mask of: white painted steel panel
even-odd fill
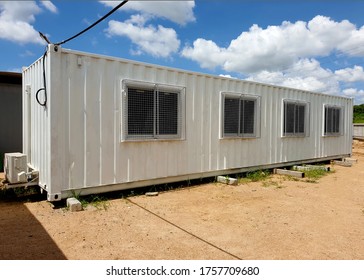
[[[354,124],[353,127],[353,135],[354,137],[358,137],[363,138],[364,136],[364,124]]]
[[[51,131],[50,126],[50,118],[49,109],[38,105],[35,98],[37,90],[43,88],[43,59],[39,59],[26,69],[23,75],[23,151],[27,156],[28,163],[36,170],[41,170],[41,174],[39,174],[39,185],[46,188],[47,184],[51,182],[50,171],[50,135]],[[45,64],[45,69],[49,70],[49,59],[46,59]],[[46,79],[49,80],[49,71],[46,72]],[[50,90],[48,94],[52,91]]]
[[[42,58],[24,70],[24,85],[30,85],[31,93],[23,92],[24,104],[24,151],[28,156],[29,163],[40,172],[40,183],[46,185],[50,200],[54,200],[56,195],[65,197],[70,189],[82,190],[82,194],[141,186],[161,182],[165,182],[225,173],[244,168],[266,166],[291,162],[313,160],[351,154],[352,128],[352,99],[238,80],[195,73],[120,59],[84,53],[60,48],[56,52],[51,45],[46,58],[46,73],[48,89],[48,108],[41,107],[34,98],[35,92],[43,86]],[[123,141],[123,80],[130,80],[169,85],[185,88],[185,109],[184,116],[185,136],[180,140],[161,140]],[[223,92],[233,92],[259,96],[260,106],[260,137],[249,139],[221,139],[221,100]],[[283,103],[285,99],[303,101],[309,105],[309,132],[307,137],[282,137]],[[323,137],[323,109],[325,104],[343,107],[345,122],[341,136]]]

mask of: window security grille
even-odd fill
[[[127,98],[128,110],[127,118],[128,120],[128,130],[127,132],[128,136],[154,135],[154,90],[141,89],[133,88],[128,88]]]
[[[178,99],[179,99],[178,93],[164,92],[158,92],[157,97],[158,97],[157,102],[158,113],[157,124],[157,130],[160,135],[178,135],[178,124],[179,120],[178,107],[179,103]]]
[[[248,98],[244,96],[224,96],[224,106],[223,110],[224,114],[224,120],[223,137],[256,137],[256,115],[257,99],[252,98]]]
[[[341,108],[337,107],[325,106],[324,128],[324,135],[339,135],[341,130],[340,131],[341,115]]]
[[[305,129],[306,107],[307,105],[302,103],[287,101],[285,101],[284,104],[283,128],[283,135],[286,136],[305,136]]]
[[[126,105],[125,120],[127,125],[125,131],[126,139],[166,139],[181,138],[181,94],[180,90],[158,90],[158,87],[127,86],[126,95]]]

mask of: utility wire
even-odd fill
[[[45,65],[45,61],[47,53],[47,51],[46,51],[43,56],[43,88],[40,88],[36,93],[36,100],[38,104],[44,107],[46,107],[47,103],[47,91],[46,80]],[[67,39],[60,42],[53,44],[56,46],[58,46],[70,41],[81,35],[98,24],[99,23],[108,17],[129,1],[125,0],[119,4],[113,9],[108,13],[91,25],[85,29],[73,36]],[[48,43],[46,44],[51,44],[51,43],[47,37],[41,32],[39,32],[40,37]],[[44,90],[44,100],[42,103],[39,98],[39,93]]]
[[[200,237],[185,229],[170,221],[165,218],[164,218],[150,210],[140,205],[132,200],[128,198],[126,198],[126,200],[140,208],[149,213],[153,215],[167,223],[171,225],[184,232],[193,237],[222,252],[230,256],[231,258],[239,260],[242,260],[239,256],[235,255],[234,254],[229,252],[222,248],[221,248],[214,244]]]
[[[113,9],[108,13],[91,25],[85,29],[73,36],[67,39],[60,42],[53,44],[58,46],[64,44],[69,41],[72,40],[81,35],[108,17],[129,1],[127,0],[125,0],[119,4]]]

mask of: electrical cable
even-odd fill
[[[243,259],[238,256],[233,254],[234,253],[229,252],[222,248],[206,240],[183,228],[161,216],[154,212],[140,205],[132,200],[128,198],[126,198],[127,201],[131,203],[149,213],[178,229],[195,238],[216,249],[228,255],[233,258],[238,260],[242,260]]]
[[[38,104],[44,107],[46,107],[47,103],[47,93],[46,78],[45,63],[45,59],[47,54],[47,50],[46,50],[43,56],[43,88],[38,89],[36,93],[36,100]],[[72,40],[81,35],[98,24],[99,23],[108,17],[129,1],[125,0],[119,4],[113,9],[105,15],[88,27],[75,35],[69,38],[58,43],[53,44],[57,46],[64,44]],[[51,43],[45,35],[41,32],[39,32],[40,37],[45,40],[47,44],[51,44]],[[39,98],[39,93],[44,90],[44,100],[42,103]]]
[[[123,2],[119,4],[113,9],[108,13],[91,25],[85,29],[73,36],[69,38],[58,43],[53,44],[57,46],[64,44],[69,41],[74,39],[87,31],[92,28],[99,23],[115,12],[117,10],[128,2],[128,0],[124,0]]]
[[[46,107],[47,103],[47,92],[46,81],[45,64],[45,60],[47,53],[47,48],[44,54],[42,60],[43,66],[43,88],[38,89],[38,91],[36,93],[36,100],[40,106]],[[44,100],[42,103],[39,99],[39,93],[44,90]]]

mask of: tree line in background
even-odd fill
[[[353,114],[353,122],[356,123],[364,123],[364,104],[360,104],[362,105],[354,105]]]

